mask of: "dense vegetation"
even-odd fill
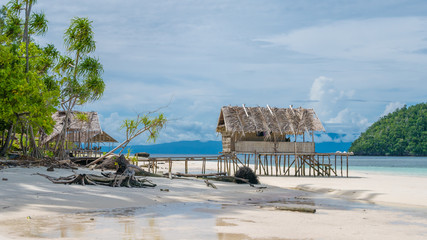
[[[349,150],[353,152],[357,155],[375,155],[398,156],[427,156],[427,103],[421,103],[407,108],[406,106],[391,113],[381,118],[371,126],[356,140],[352,144]]]
[[[44,35],[48,29],[48,22],[44,13],[32,11],[37,0],[11,0],[0,8],[0,156],[5,155],[13,148],[15,138],[19,141],[19,149],[23,154],[39,158],[43,156],[43,148],[37,140],[41,134],[49,134],[52,130],[54,123],[51,115],[60,107],[68,113],[72,111],[75,105],[80,105],[101,98],[104,88],[104,83],[102,79],[102,67],[97,58],[89,56],[95,49],[95,45],[91,23],[87,18],[72,18],[70,26],[64,35],[66,51],[70,56],[60,54],[52,44],[42,46],[35,41],[34,36]],[[56,143],[57,155],[63,153],[64,140]],[[61,135],[65,137],[65,129]]]
[[[75,17],[71,19],[70,26],[64,31],[64,45],[67,53],[61,54],[51,43],[41,47],[34,37],[44,35],[48,29],[48,22],[44,13],[33,11],[38,0],[9,0],[6,4],[0,7],[0,157],[5,156],[12,151],[35,158],[41,158],[47,155],[63,159],[67,157],[66,151],[69,146],[66,139],[71,114],[76,107],[101,98],[105,88],[105,84],[103,80],[103,67],[98,58],[94,56],[96,48],[92,23],[88,18]],[[125,147],[133,138],[145,132],[149,133],[148,140],[155,140],[166,121],[162,113],[155,117],[149,114],[139,115],[136,120],[125,120],[123,127],[126,131],[126,141],[120,145]],[[62,130],[52,145],[41,144],[40,136],[51,133],[54,125],[52,114],[58,110],[63,110],[65,114]]]

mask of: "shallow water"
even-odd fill
[[[393,174],[415,176],[427,176],[427,157],[395,157],[373,156],[351,156],[349,162],[349,167],[350,171],[352,170],[373,172]]]

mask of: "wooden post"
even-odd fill
[[[348,170],[349,162],[348,164],[349,156],[347,153],[346,158],[347,162],[346,160],[347,164],[347,172],[346,170],[347,174],[347,179],[348,177]]]
[[[335,165],[334,168],[336,174],[337,171],[337,157],[335,153],[334,157],[335,161]]]
[[[264,155],[264,175],[267,175],[268,177],[269,173],[268,160],[268,159],[267,155]]]

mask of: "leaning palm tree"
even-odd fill
[[[102,65],[97,58],[90,56],[96,49],[92,27],[92,22],[87,18],[79,18],[77,17],[72,19],[69,28],[65,31],[64,38],[65,45],[68,55],[61,56],[58,64],[54,70],[58,75],[61,88],[61,106],[65,112],[65,116],[62,131],[58,138],[56,145],[56,157],[65,158],[65,144],[69,121],[71,112],[76,105],[82,105],[88,102],[97,100],[102,96],[105,86],[102,77],[103,69]]]

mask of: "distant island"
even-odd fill
[[[353,152],[356,155],[392,156],[427,156],[427,103],[421,103],[416,105],[408,107],[405,106],[381,118],[371,126],[357,139],[353,142],[349,150]]]

